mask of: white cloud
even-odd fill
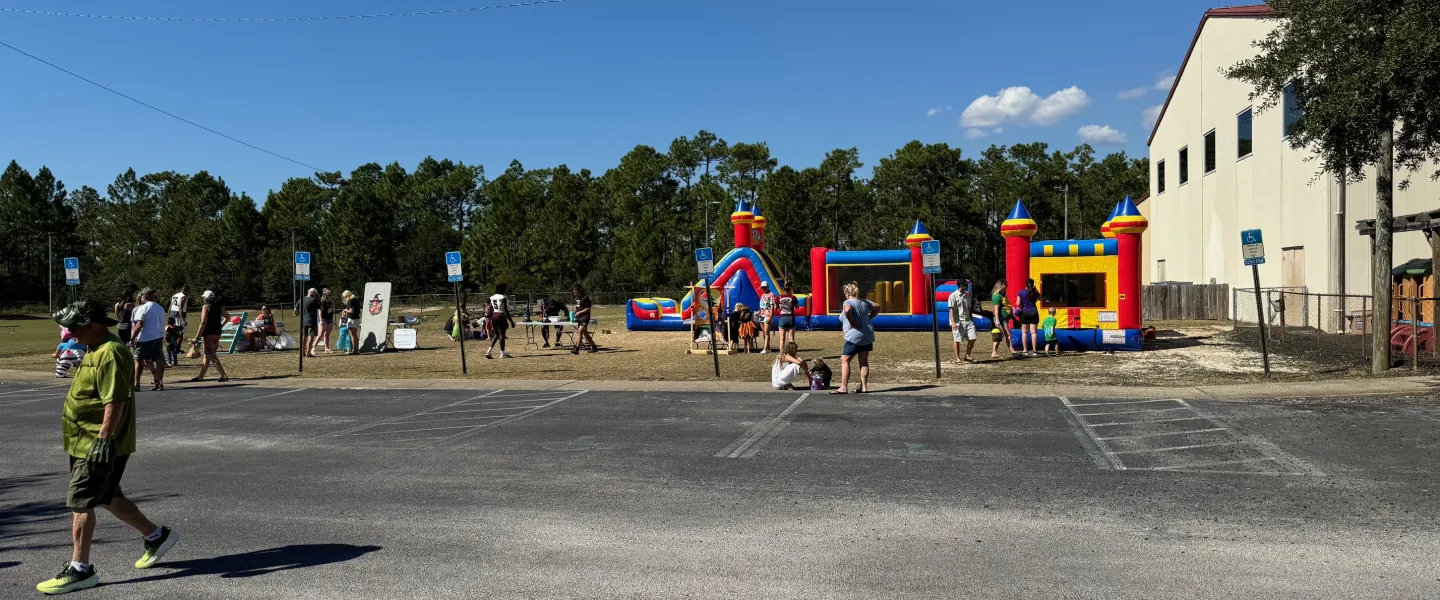
[[[1107,125],[1086,125],[1079,128],[1077,133],[1082,142],[1097,146],[1114,145],[1122,145],[1126,143],[1127,139],[1124,133]]]
[[[985,137],[987,133],[985,130],[977,128],[967,128],[965,131],[965,136],[969,139],[977,139]]]
[[[1117,94],[1117,98],[1123,100],[1128,100],[1138,98],[1148,94],[1150,88],[1144,87],[1139,87],[1130,89],[1123,90]]]
[[[995,134],[999,134],[1003,133],[1004,129],[1000,127],[997,127],[993,129],[991,133]]]
[[[1164,105],[1155,105],[1142,110],[1142,122],[1147,128],[1152,127],[1156,124]]]
[[[983,95],[973,101],[963,112],[960,123],[963,128],[993,128],[1011,122],[1023,125],[1051,125],[1077,113],[1090,104],[1091,100],[1083,90],[1075,86],[1063,89],[1043,98],[1024,85],[1002,89],[995,96]]]
[[[1167,73],[1161,73],[1158,77],[1157,81],[1152,86],[1154,90],[1168,92],[1173,85],[1176,79],[1176,75]]]
[[[938,108],[932,108],[927,111],[927,117],[934,117],[942,111]]]

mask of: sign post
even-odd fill
[[[714,366],[715,378],[720,379],[720,371],[716,338],[718,334],[716,322],[717,307],[713,305],[711,289],[714,277],[713,258],[713,248],[706,247],[697,249],[695,253],[698,275],[705,283],[705,296],[702,304],[697,305],[692,302],[692,310],[704,305],[710,324],[710,349]],[[693,314],[698,319],[698,309]]]
[[[303,251],[294,251],[294,278],[295,282],[309,281],[311,277],[311,253]],[[301,338],[298,345],[299,353],[298,371],[303,374],[303,364],[305,355],[310,349],[310,344],[314,344],[307,335],[308,330],[304,325],[306,318],[303,300],[297,300],[297,311],[301,320]],[[316,322],[315,329],[317,333],[320,324]],[[311,314],[311,320],[317,317]]]
[[[1258,266],[1265,263],[1265,256],[1261,229],[1242,230],[1242,254],[1246,265],[1252,268],[1253,283],[1262,353],[1262,360],[1265,376],[1269,378],[1270,372],[1266,326],[1266,320],[1261,293]]]
[[[940,243],[937,239],[921,242],[922,266],[929,281],[929,294],[927,302],[931,303],[932,323],[932,331],[934,342],[934,352],[936,379],[942,378],[940,351],[940,345],[938,331],[938,309],[933,305],[936,292],[936,275],[941,272],[940,259]]]
[[[453,285],[456,306],[455,319],[456,330],[458,334],[462,367],[462,375],[468,374],[465,347],[465,340],[466,318],[462,311],[462,297],[460,287],[463,280],[463,270],[460,252],[456,251],[445,252],[445,261],[447,269],[447,278]]]

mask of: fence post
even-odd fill
[[[1419,299],[1418,295],[1412,298],[1411,297],[1412,309],[1411,319],[1412,323],[1412,337],[1411,341],[1412,349],[1412,370],[1418,370],[1419,342],[1418,333],[1418,328],[1420,319],[1419,308]]]
[[[1236,299],[1239,291],[1236,287],[1232,292],[1230,311],[1232,315],[1232,331],[1238,331],[1238,303]]]
[[[1369,350],[1371,346],[1369,340],[1369,336],[1373,335],[1373,318],[1368,314],[1369,306],[1369,296],[1361,296],[1362,302],[1362,309],[1360,314],[1363,331],[1362,335],[1360,336],[1362,345],[1362,359],[1367,362],[1369,361]]]

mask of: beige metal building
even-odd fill
[[[1210,9],[1202,18],[1148,142],[1151,165],[1150,195],[1144,204],[1149,220],[1146,265],[1149,281],[1226,283],[1234,287],[1251,287],[1253,276],[1241,257],[1240,231],[1259,228],[1263,231],[1267,263],[1260,268],[1261,286],[1306,286],[1311,293],[1334,293],[1338,287],[1336,213],[1340,208],[1336,178],[1320,171],[1311,151],[1291,149],[1284,134],[1293,111],[1288,100],[1262,113],[1249,97],[1254,87],[1225,77],[1221,70],[1255,55],[1253,44],[1276,27],[1265,5]],[[1366,181],[1347,186],[1345,224],[1345,290],[1351,294],[1370,293],[1370,239],[1355,232],[1355,221],[1375,217],[1374,169],[1368,169]],[[1394,192],[1394,215],[1440,209],[1440,182],[1430,180],[1434,165],[1419,173],[1396,172],[1397,183],[1408,176],[1409,188]],[[1394,264],[1432,255],[1422,233],[1402,233],[1394,237]]]

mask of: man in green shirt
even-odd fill
[[[100,582],[97,570],[88,562],[95,525],[95,507],[101,506],[144,536],[144,552],[134,566],[142,569],[152,567],[178,542],[178,534],[149,520],[132,501],[125,497],[119,486],[129,455],[135,451],[136,431],[134,356],[122,341],[108,329],[118,322],[107,315],[106,307],[98,301],[87,300],[72,303],[53,315],[55,322],[69,329],[77,340],[91,349],[82,360],[66,398],[62,418],[63,442],[69,457],[71,476],[66,502],[73,513],[72,529],[73,549],[72,558],[58,576],[37,585],[37,589],[46,594],[61,594],[97,586]]]

